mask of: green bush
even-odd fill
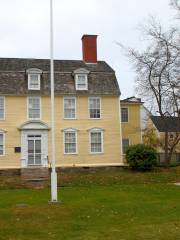
[[[126,152],[126,156],[127,162],[132,169],[143,171],[147,171],[152,169],[153,167],[157,165],[156,150],[151,147],[147,145],[142,144],[139,144],[135,145],[129,146]]]

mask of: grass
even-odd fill
[[[59,180],[59,199],[61,199],[61,204],[51,205],[47,202],[50,198],[50,188],[38,190],[32,189],[25,189],[23,184],[18,177],[0,177],[0,240],[39,240],[43,239],[72,240],[99,240],[103,239],[112,240],[144,240],[148,239],[163,240],[180,240],[180,188],[170,183],[180,181],[180,168],[172,168],[168,170],[159,170],[149,173],[134,173],[130,171],[116,171],[92,173],[65,174],[61,173]]]

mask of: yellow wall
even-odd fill
[[[123,107],[128,108],[129,120],[128,122],[122,122],[122,138],[128,138],[130,143],[130,145],[137,144],[141,143],[141,137],[140,114],[140,107],[141,105],[137,103],[125,103],[121,102],[121,107]]]
[[[63,97],[56,97],[55,100],[56,107],[55,111],[56,131],[56,150],[57,166],[71,166],[80,164],[85,166],[98,164],[101,165],[109,165],[114,164],[118,165],[122,164],[121,151],[119,111],[119,97],[101,97],[102,115],[102,119],[96,120],[88,119],[89,116],[88,111],[88,97],[82,96],[78,96],[76,99],[76,113],[77,119],[73,120],[63,120]],[[5,156],[0,157],[0,168],[21,168],[21,153],[14,153],[14,147],[21,146],[21,133],[18,129],[19,126],[28,120],[27,115],[27,97],[14,97],[6,96],[5,101],[5,120],[0,122],[0,129],[6,130],[5,137]],[[104,154],[89,154],[89,134],[88,129],[92,128],[100,128],[104,129]],[[74,155],[65,155],[63,152],[63,134],[62,130],[66,128],[75,128],[78,130],[77,135],[77,140],[78,154]],[[42,113],[41,120],[49,125],[50,125],[50,97],[41,97],[41,103]],[[51,159],[51,150],[50,143],[48,147],[49,149],[49,159]],[[49,131],[49,143],[51,135]]]

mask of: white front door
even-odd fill
[[[49,128],[47,124],[46,124],[41,121],[32,121],[34,120],[26,122],[25,123],[21,125],[19,129],[21,130],[21,167],[24,168],[33,166],[37,166],[47,167],[49,166],[48,159],[48,132]]]
[[[27,138],[28,143],[27,144],[27,149],[28,157],[27,162],[28,166],[38,165],[42,165],[42,136],[40,135],[28,135]]]

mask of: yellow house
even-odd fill
[[[103,61],[97,61],[96,35],[84,35],[82,39],[83,47],[83,60],[54,60],[55,72],[55,117],[56,167],[92,166],[119,166],[123,165],[121,141],[121,136],[119,100],[120,92],[114,70],[108,64]],[[51,161],[51,133],[50,122],[51,118],[50,113],[50,62],[46,59],[16,59],[0,58],[0,169],[17,168],[21,169],[33,167],[50,167]],[[141,139],[125,127],[125,123],[123,123],[123,138],[130,136],[125,134],[131,134],[130,141],[135,142]],[[138,119],[139,115],[136,116],[136,109],[140,104],[129,105],[121,102],[122,106],[134,109],[134,117]],[[131,122],[131,114],[129,119]]]
[[[131,97],[120,101],[121,111],[121,118],[122,138],[122,150],[123,154],[125,154],[127,147],[130,145],[142,143],[142,132],[143,128],[142,117],[142,106],[143,102],[141,102],[141,99],[135,97]]]

